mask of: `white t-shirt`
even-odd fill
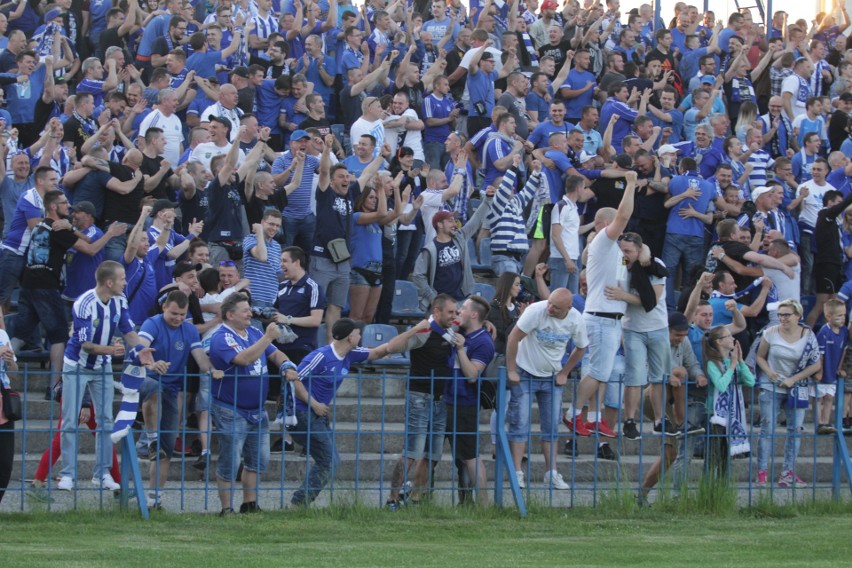
[[[657,277],[651,276],[649,279],[652,286],[662,285],[663,286],[661,295],[654,308],[650,312],[646,312],[642,306],[628,303],[622,322],[623,329],[643,333],[668,328],[668,314],[666,306],[666,290],[665,285],[666,281],[666,277]],[[655,262],[664,267],[665,265],[657,258]],[[631,289],[631,293],[637,294],[635,290]]]
[[[826,183],[820,187],[814,180],[809,180],[799,185],[797,192],[797,197],[801,195],[802,188],[807,187],[809,194],[802,202],[799,218],[800,221],[810,227],[815,227],[817,219],[818,213],[823,207],[823,196],[830,190],[837,190],[830,184]]]
[[[799,263],[792,267],[795,276],[792,279],[788,277],[780,270],[771,268],[763,268],[765,276],[770,278],[776,287],[778,299],[793,299],[798,302],[800,301],[800,293],[801,267]],[[771,302],[766,305],[767,311],[772,312],[777,311],[778,307],[778,302]]]
[[[569,340],[573,339],[575,347],[585,349],[589,343],[585,325],[579,311],[572,307],[564,319],[554,318],[547,313],[548,301],[539,301],[527,307],[517,322],[517,327],[527,334],[519,343],[516,362],[518,366],[534,376],[545,377],[562,370],[562,362]]]
[[[610,240],[603,230],[596,235],[589,247],[586,269],[588,293],[584,312],[626,313],[626,302],[607,299],[604,292],[606,286],[618,286],[625,290],[629,290],[629,275],[623,256],[616,240]]]
[[[782,97],[785,92],[788,92],[792,94],[791,101],[791,108],[793,115],[790,119],[792,120],[802,114],[806,114],[806,97],[804,101],[799,95],[800,85],[799,77],[795,73],[783,79],[781,91]],[[807,96],[811,96],[809,92]]]
[[[432,223],[433,216],[442,208],[443,202],[443,190],[431,189],[426,189],[421,193],[423,200],[420,211],[425,229],[425,242],[429,242],[435,238],[436,233]]]
[[[561,227],[561,238],[567,252],[572,260],[578,259],[580,255],[579,233],[580,221],[576,204],[569,199],[564,198],[555,205],[552,216],[551,226],[557,225]],[[550,258],[561,259],[561,254],[551,239],[550,252]]]
[[[200,143],[191,153],[188,162],[197,162],[203,164],[208,171],[211,171],[211,162],[214,157],[221,155],[225,155],[231,150],[231,143],[221,147],[217,146],[214,142]],[[238,166],[245,158],[245,153],[241,150],[239,150],[237,162]]]
[[[139,132],[139,137],[144,137],[148,129],[154,127],[162,129],[166,140],[165,150],[162,155],[174,168],[178,164],[182,153],[183,133],[183,126],[179,118],[174,114],[167,117],[158,110],[154,110],[146,116],[140,125]]]
[[[385,129],[382,120],[368,121],[363,116],[354,122],[350,129],[350,142],[353,147],[357,144],[362,135],[370,135],[374,137],[376,141],[376,146],[374,150],[373,157],[374,159],[381,151],[382,146],[386,141]]]
[[[422,130],[406,130],[404,126],[393,128],[385,127],[385,143],[389,145],[392,154],[397,154],[399,138],[405,131],[405,138],[403,142],[403,146],[411,148],[414,153],[414,158],[418,160],[425,160],[422,142]],[[416,121],[421,120],[413,109],[409,108],[401,116],[406,117],[411,120]],[[393,115],[386,119],[388,121],[399,119],[401,115]]]
[[[210,117],[215,116],[221,118],[227,118],[231,123],[231,128],[229,134],[229,139],[232,143],[236,139],[239,132],[240,125],[240,121],[243,111],[237,107],[233,109],[228,109],[218,102],[207,107],[200,115],[200,122],[210,122]]]

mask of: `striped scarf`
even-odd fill
[[[462,225],[464,225],[467,221],[467,217],[470,191],[469,190],[469,176],[465,165],[465,170],[460,170],[464,172],[462,186],[458,195],[453,199],[451,204],[448,204],[449,208],[448,210],[455,212]],[[453,175],[455,175],[455,171],[459,171],[455,167],[454,169]]]
[[[528,53],[530,58],[530,66],[538,67],[539,64],[537,51],[536,50],[532,39],[527,32],[520,32],[521,37],[525,49]]]
[[[114,445],[128,435],[136,418],[139,406],[139,390],[146,376],[146,367],[132,364],[128,364],[122,375],[120,384],[116,386],[122,393],[122,399],[119,410],[115,418],[111,438]]]
[[[736,367],[733,371],[733,376],[725,392],[714,388],[713,403],[713,414],[709,421],[713,424],[725,427],[728,438],[729,455],[733,456],[742,454],[751,451],[747,432],[744,426],[745,410],[741,388],[738,382],[738,372]]]
[[[810,79],[810,83],[811,95],[817,97],[822,96],[824,91],[824,83],[822,73],[823,70],[832,71],[830,66],[823,58],[814,64],[814,70]]]

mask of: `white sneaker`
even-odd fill
[[[96,477],[92,478],[92,483],[97,487],[104,489],[113,491],[117,491],[121,489],[121,485],[115,482],[110,473],[105,473],[99,481]]]
[[[69,476],[62,476],[56,486],[58,490],[68,491],[72,491],[74,488],[74,480]]]
[[[547,472],[544,477],[544,483],[550,485],[553,489],[562,490],[566,490],[570,489],[570,485],[564,481],[563,477],[557,471],[553,470],[554,471]]]
[[[525,483],[524,472],[522,471],[515,471],[518,482],[520,488],[523,489],[525,488]]]

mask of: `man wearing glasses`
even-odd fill
[[[169,26],[166,34],[158,38],[153,42],[151,58],[151,63],[154,68],[166,65],[166,56],[173,50],[182,46],[186,41],[185,35],[186,35],[188,23],[182,16],[174,16],[169,21]]]

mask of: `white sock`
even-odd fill
[[[587,414],[587,418],[589,422],[594,423],[596,423],[600,421],[600,412],[595,412],[589,411]]]

